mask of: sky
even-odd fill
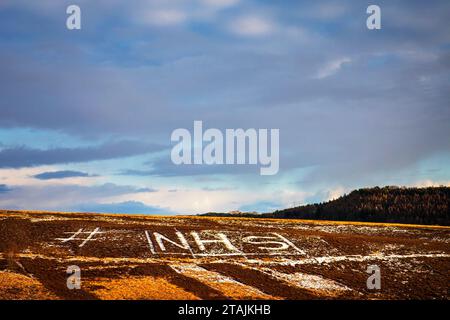
[[[190,214],[233,210],[265,212],[297,205],[331,200],[357,188],[388,185],[417,186],[450,185],[450,1],[391,1],[145,0],[126,1],[110,0],[39,0],[0,0],[0,208],[36,210],[165,214]],[[276,128],[280,130],[280,169],[277,175],[261,176],[256,165],[174,165],[171,161],[171,133],[178,128],[192,129],[195,120],[202,120],[204,128]],[[370,30],[366,28],[367,6],[377,4],[381,9],[381,30]],[[68,30],[66,9],[71,3],[81,7],[81,30]]]

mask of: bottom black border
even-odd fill
[[[30,313],[34,316],[41,314],[48,318],[62,319],[69,315],[73,317],[90,319],[94,317],[103,317],[112,315],[116,318],[130,320],[134,318],[151,319],[276,319],[303,319],[315,317],[340,317],[362,319],[377,317],[384,318],[399,313],[403,316],[417,316],[422,313],[428,317],[434,314],[445,315],[449,305],[448,300],[430,300],[384,301],[380,300],[372,301],[325,300],[303,301],[274,301],[270,300],[242,301],[209,301],[205,300],[199,301],[192,301],[187,301],[0,301],[0,310],[3,315],[11,314],[15,320],[24,313]],[[188,314],[195,311],[197,314]],[[208,317],[208,310],[211,310]]]

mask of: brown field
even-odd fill
[[[317,221],[195,217],[164,217],[62,213],[51,213],[0,211],[0,299],[245,299],[449,299],[450,228],[444,227]],[[366,283],[370,275],[366,271],[369,265],[379,266],[381,273],[381,289],[368,289]],[[81,289],[67,289],[68,266],[78,266],[81,271]]]

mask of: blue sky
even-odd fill
[[[449,1],[261,1],[223,0],[50,1],[5,0],[0,3],[0,204],[1,208],[167,214],[238,210],[262,212],[307,203],[332,199],[355,188],[379,185],[429,186],[450,184],[450,34],[449,29],[450,5]],[[178,128],[192,129],[194,120],[202,120],[205,128],[280,128],[280,172],[273,176],[259,176],[259,168],[250,166],[174,166],[170,161],[171,132]],[[366,7],[371,4],[380,5],[382,14],[382,30],[369,31],[366,27]],[[66,7],[71,4],[80,5],[82,13],[82,30],[66,30]]]

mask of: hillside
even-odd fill
[[[23,212],[0,210],[0,299],[40,299],[164,300],[178,299],[187,300],[304,300],[331,299],[360,300],[449,299],[448,272],[450,265],[450,227],[434,226],[410,226],[320,221],[297,221],[286,219],[213,218],[189,216],[172,217],[78,213]],[[380,291],[367,287],[368,265],[375,265],[382,270],[382,285]]]
[[[354,191],[335,200],[322,203],[305,205],[263,214],[243,214],[240,216],[251,217],[281,218],[348,221],[377,222],[402,223],[415,224],[425,224],[450,225],[450,187],[411,188],[390,186],[381,188],[380,187],[359,189]],[[227,216],[227,214],[221,213],[208,213],[207,216]]]
[[[335,200],[323,203],[307,205],[273,212],[273,213],[263,215],[278,218],[292,218],[326,220],[353,221],[378,222],[388,222],[418,224],[427,224],[450,225],[450,187],[412,188],[388,187],[381,188],[376,187],[356,190]]]

